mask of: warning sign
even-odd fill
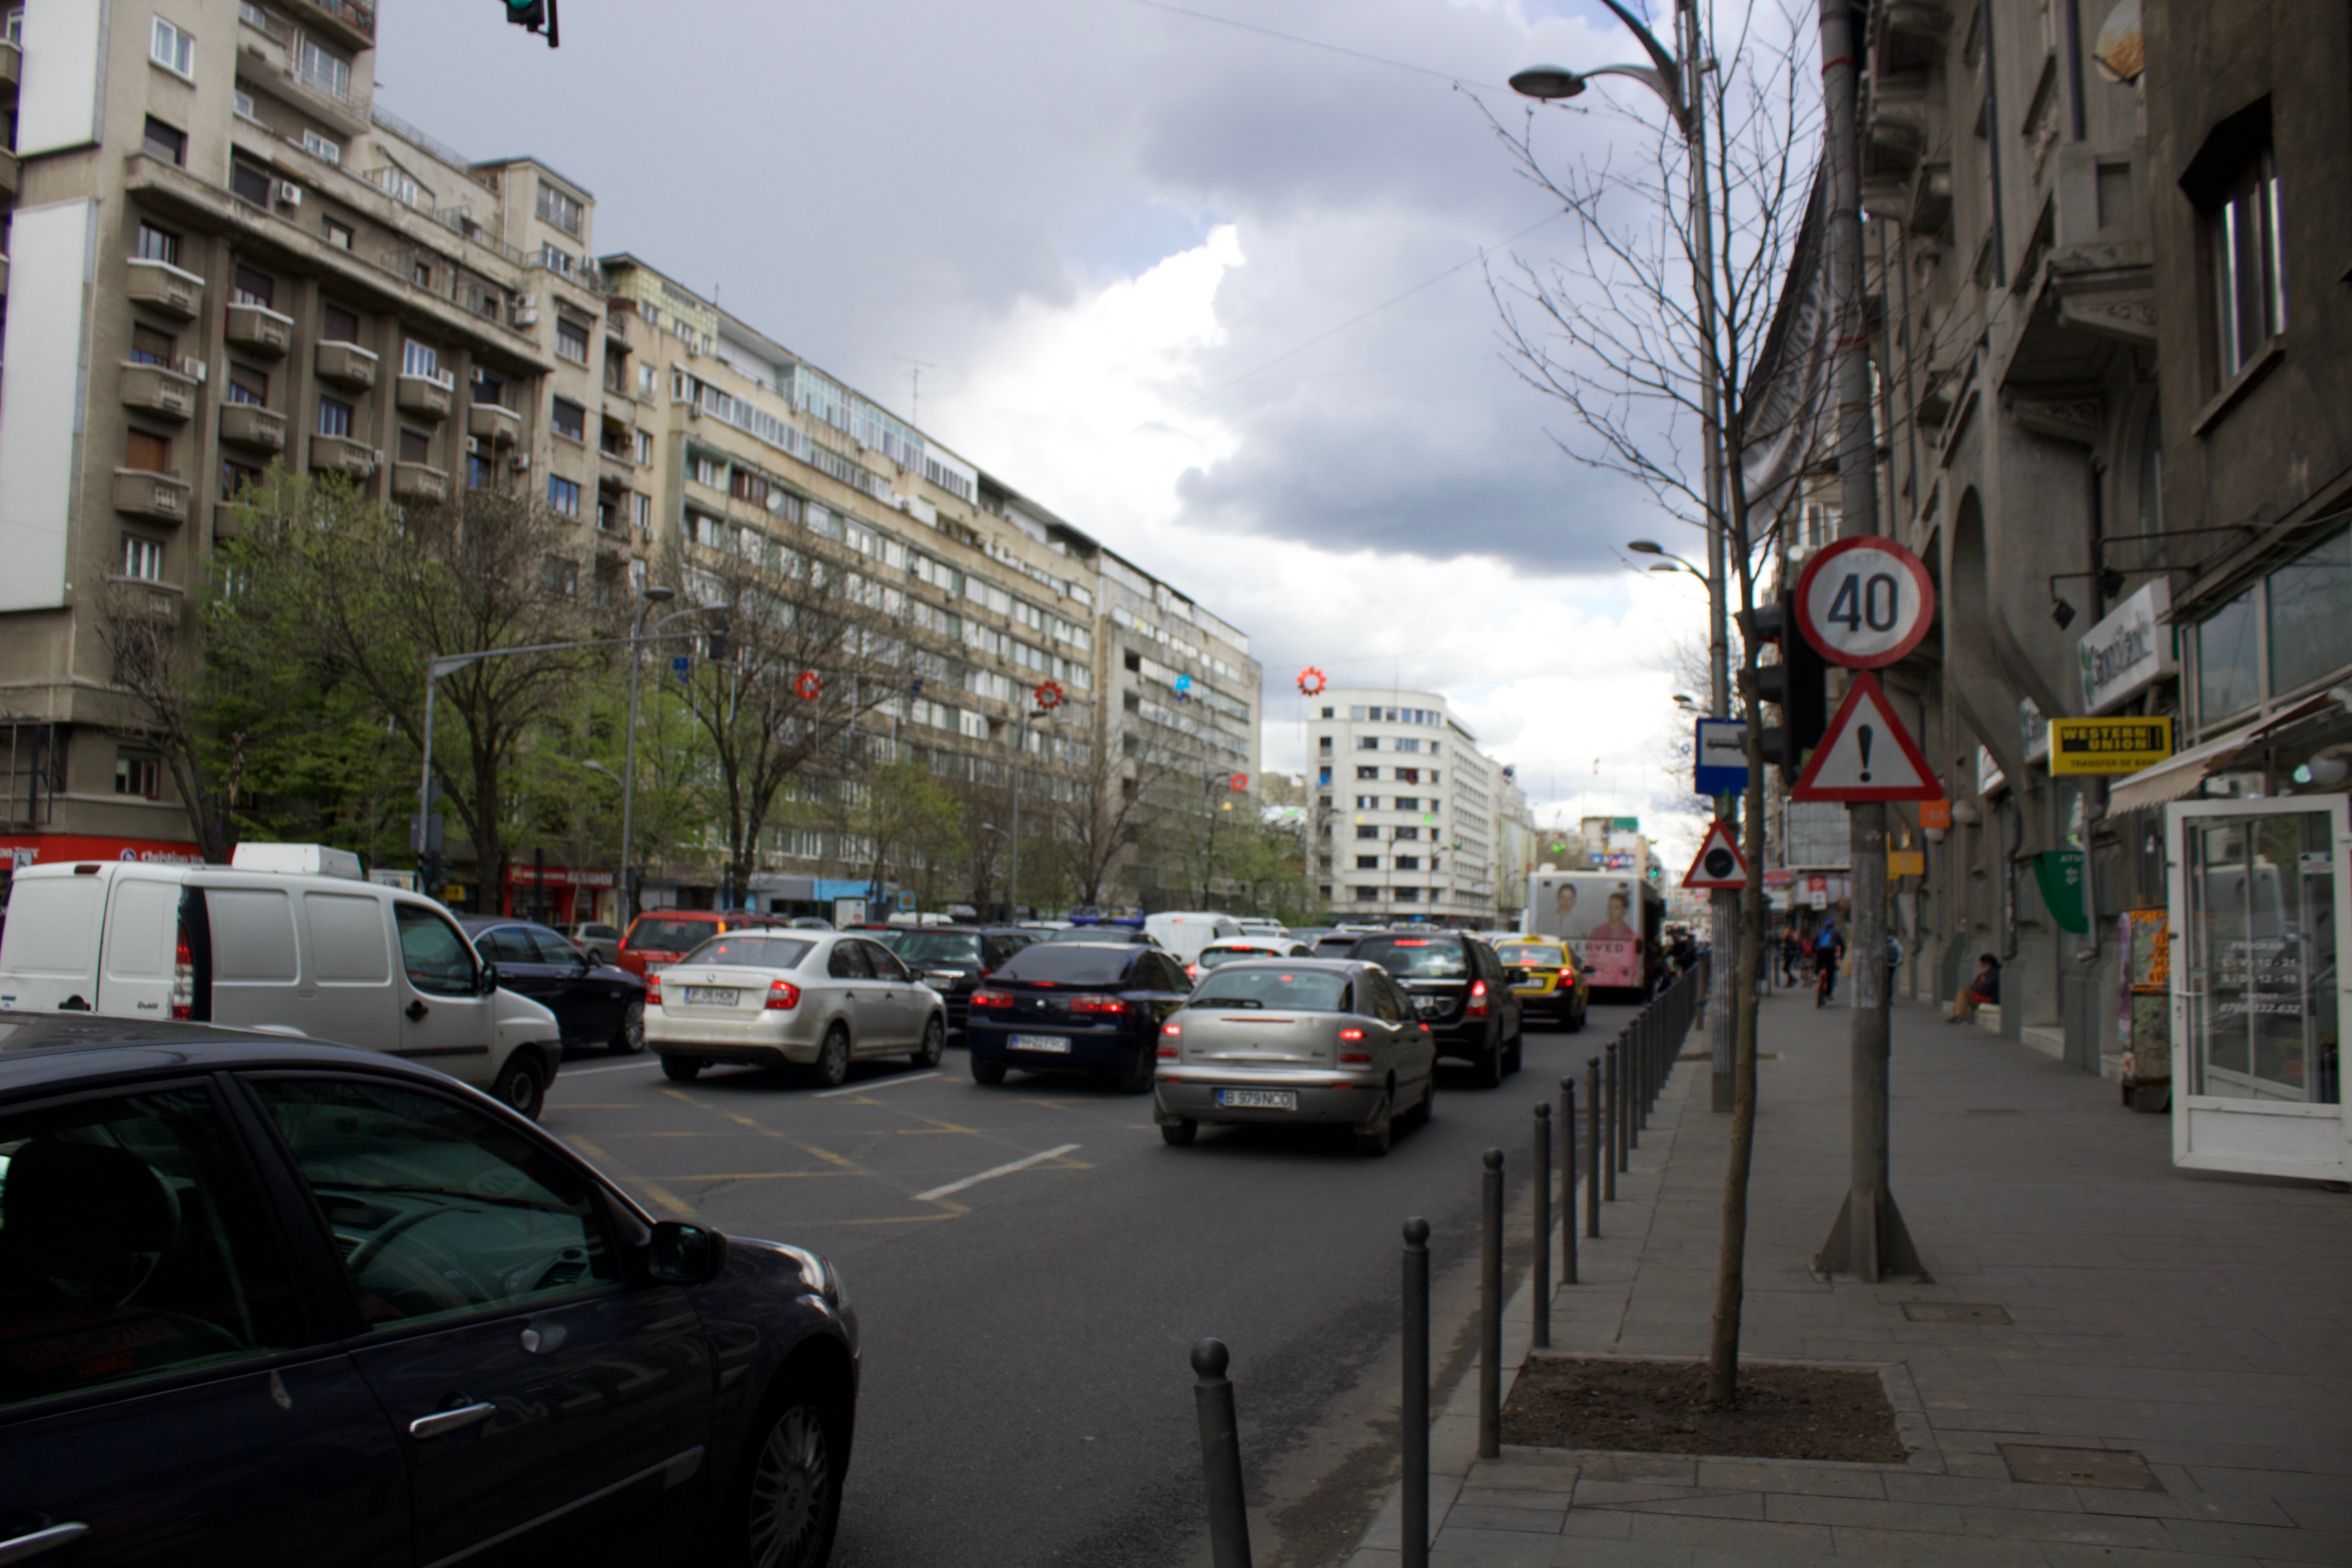
[[[1944,794],[1922,753],[1896,719],[1875,677],[1865,671],[1857,673],[1790,795],[1799,801],[1874,802],[1941,799]]]
[[[1725,820],[1713,821],[1682,884],[1685,888],[1696,889],[1744,888],[1747,879],[1746,862]]]

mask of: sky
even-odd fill
[[[1519,176],[1480,108],[1516,124],[1529,107],[1499,84],[1538,60],[1582,68],[1642,58],[1634,40],[1590,0],[1185,0],[1190,14],[1146,0],[562,0],[560,50],[505,24],[495,0],[382,0],[378,65],[380,105],[477,159],[534,154],[595,194],[594,248],[635,252],[903,417],[918,414],[922,429],[1248,633],[1264,669],[1265,766],[1304,768],[1298,672],[1314,665],[1334,682],[1439,691],[1530,793],[1539,822],[1602,813],[1651,817],[1675,795],[1659,760],[1688,721],[1673,705],[1672,643],[1705,636],[1701,584],[1635,570],[1623,542],[1648,537],[1698,560],[1699,535],[1559,447],[1587,442],[1560,405],[1525,385],[1503,350],[1487,268],[1567,253],[1576,220]],[[1538,112],[1546,153],[1653,156],[1665,115],[1638,89]]]

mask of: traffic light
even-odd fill
[[[706,658],[711,663],[720,663],[727,660],[730,654],[729,627],[726,623],[720,622],[712,626],[707,634],[706,646]]]
[[[559,46],[558,0],[503,0],[508,21],[535,33],[543,32],[551,49]]]
[[[1780,708],[1782,724],[1763,728],[1760,734],[1764,762],[1779,765],[1785,778],[1793,778],[1808,752],[1821,741],[1828,718],[1825,662],[1797,626],[1792,594],[1784,594],[1778,601],[1741,614],[1742,630],[1754,642],[1777,644],[1780,661],[1759,667],[1758,697]]]

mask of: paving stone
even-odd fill
[[[1497,1507],[1469,1504],[1458,1500],[1446,1516],[1441,1540],[1445,1532],[1459,1531],[1503,1531],[1556,1535],[1560,1531],[1568,1509],[1539,1509],[1518,1507]]]

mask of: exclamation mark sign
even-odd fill
[[[1870,760],[1874,733],[1873,727],[1867,724],[1859,724],[1857,728],[1857,741],[1862,766],[1859,780],[1865,784],[1871,781]]]

